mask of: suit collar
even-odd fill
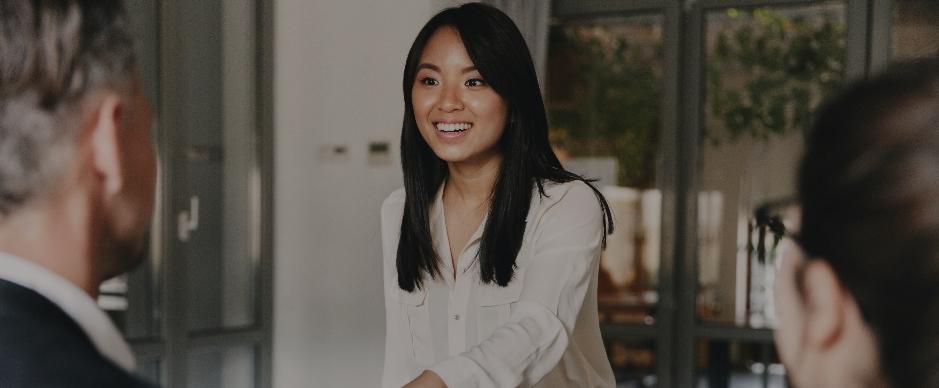
[[[31,261],[2,252],[0,252],[0,278],[34,291],[57,306],[76,322],[101,354],[126,371],[133,372],[136,367],[136,361],[128,345],[109,317],[101,310],[93,299],[77,286],[60,276]]]

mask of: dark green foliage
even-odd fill
[[[717,28],[715,41],[706,63],[708,111],[712,119],[704,126],[705,136],[714,143],[719,143],[725,135],[732,141],[744,135],[764,139],[809,127],[812,110],[816,104],[834,91],[841,83],[845,53],[845,25],[841,19],[825,12],[808,17],[789,17],[778,11],[767,8],[758,8],[748,12],[732,9],[726,11],[727,18],[711,25]],[[707,127],[716,125],[725,131]]]
[[[660,43],[651,46],[632,44],[623,34],[604,34],[602,39],[595,34],[581,33],[595,26],[573,25],[552,29],[550,46],[553,55],[558,54],[566,57],[571,65],[566,74],[551,78],[553,82],[572,82],[564,87],[571,95],[561,97],[566,103],[549,105],[549,115],[554,136],[567,145],[573,156],[614,156],[618,161],[618,184],[631,187],[651,187],[654,183],[654,167],[660,123],[661,87],[661,62],[662,48]]]

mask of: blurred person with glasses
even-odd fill
[[[774,338],[792,384],[798,387],[939,387],[939,62],[932,60],[899,65],[884,74],[856,83],[822,107],[808,136],[798,179],[798,206],[791,206],[787,217],[756,217],[782,241],[775,295],[779,325]]]

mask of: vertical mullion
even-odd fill
[[[257,274],[260,300],[256,308],[260,313],[259,326],[262,331],[262,340],[257,349],[257,388],[272,388],[273,370],[273,229],[273,189],[274,185],[273,162],[273,74],[274,70],[273,0],[256,0],[256,29],[257,55],[256,60],[257,126],[258,145],[256,162],[261,173],[261,237],[260,264]]]
[[[870,39],[870,30],[871,0],[846,0],[846,22],[847,26],[846,37],[846,53],[844,75],[846,81],[850,81],[862,78],[866,75],[870,66],[868,51]]]
[[[891,56],[891,28],[893,12],[893,0],[870,0],[870,5],[868,36],[868,40],[869,44],[865,47],[870,51],[867,53],[869,58],[867,71],[869,75],[881,71],[889,63]]]
[[[770,366],[772,354],[771,343],[764,343],[760,345],[761,353],[760,357],[764,367],[763,371],[761,375],[761,384],[763,388],[769,388]]]
[[[164,164],[167,168],[162,172],[164,180],[163,193],[165,200],[163,232],[163,287],[164,291],[163,318],[163,326],[165,342],[164,386],[181,388],[186,386],[187,347],[186,306],[185,288],[186,270],[182,255],[184,248],[176,238],[176,212],[186,200],[186,183],[185,147],[178,146],[185,143],[177,129],[179,122],[176,91],[179,67],[177,61],[178,47],[177,6],[176,0],[165,0],[160,2],[159,14],[160,22],[160,114]]]
[[[659,277],[659,297],[656,321],[656,345],[657,377],[658,385],[664,387],[672,386],[673,366],[671,361],[674,347],[672,334],[674,329],[676,307],[675,288],[675,264],[677,253],[677,236],[682,235],[677,228],[680,208],[678,200],[680,188],[677,177],[681,169],[679,150],[681,102],[680,97],[682,16],[680,3],[674,2],[664,8],[664,66],[661,134],[659,144],[661,163],[657,170],[657,180],[663,193],[661,230],[663,246],[661,247]]]
[[[672,368],[673,381],[667,386],[676,387],[694,387],[695,364],[694,359],[694,336],[697,275],[697,194],[698,141],[700,130],[700,106],[702,102],[702,57],[703,11],[699,4],[691,3],[682,17],[683,37],[680,66],[683,70],[680,83],[683,87],[678,148],[678,158],[679,162],[677,200],[678,206],[677,223],[677,242],[675,260],[675,283],[676,307],[674,316]]]
[[[159,223],[152,226],[159,229],[159,240],[150,242],[158,247],[157,260],[160,264],[159,268],[154,268],[152,287],[159,287],[159,292],[154,293],[159,297],[153,301],[159,310],[151,309],[159,318],[158,331],[155,336],[159,338],[162,352],[160,360],[160,384],[168,386],[169,375],[168,370],[168,360],[171,356],[171,349],[168,344],[167,328],[168,286],[169,277],[166,266],[171,250],[172,239],[166,236],[172,236],[173,228],[172,188],[174,183],[171,177],[171,171],[172,157],[160,157],[160,192],[156,194],[160,196],[160,212]],[[165,24],[163,19],[164,11],[163,6],[157,5],[155,10],[156,26],[156,79],[154,83],[156,87],[157,125],[157,139],[158,155],[171,149],[172,142],[169,134],[173,132],[172,125],[168,125],[172,116],[168,112],[166,104],[173,99],[166,95],[169,89],[164,83],[163,77],[164,61],[167,56],[163,52],[165,45],[163,41],[164,29]]]

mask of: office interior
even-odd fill
[[[146,264],[102,285],[99,303],[123,330],[137,355],[140,375],[169,388],[372,387],[380,385],[385,333],[382,291],[379,210],[383,198],[402,185],[399,144],[403,107],[401,79],[406,53],[419,28],[438,10],[461,2],[441,0],[127,0],[144,85],[157,114],[153,130],[160,158],[157,210]],[[879,71],[895,61],[939,55],[939,2],[928,0],[605,0],[490,0],[516,20],[533,53],[549,116],[552,145],[568,169],[595,179],[616,213],[616,229],[602,258],[598,302],[605,345],[619,387],[786,388],[786,371],[775,354],[772,332],[775,322],[772,291],[778,248],[755,210],[771,217],[785,217],[785,201],[792,196],[804,131],[817,104],[845,83]]]

